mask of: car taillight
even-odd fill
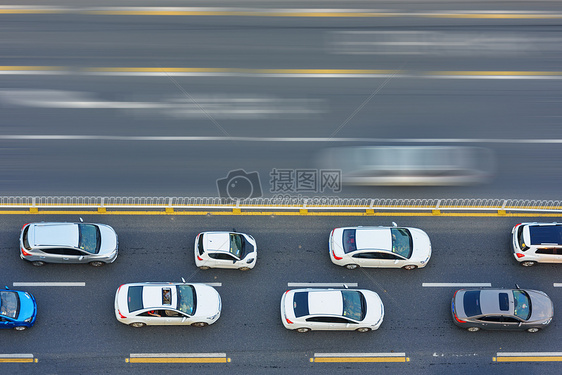
[[[452,309],[453,315],[456,321],[460,323],[466,323],[466,321],[460,320],[457,316],[455,312],[454,305],[455,298],[457,293],[460,290],[456,290],[453,296]]]
[[[295,324],[287,318],[285,318],[286,322],[289,324]]]
[[[525,254],[520,253],[516,253],[516,256],[519,258],[521,258],[525,256]]]
[[[21,247],[21,252],[23,256],[30,256],[31,254],[27,252],[22,248]]]
[[[117,310],[119,315],[122,319],[125,319],[127,317],[122,314],[121,313],[119,309]]]
[[[333,236],[333,234],[335,230],[335,227],[331,232],[330,236],[334,237]]]
[[[118,291],[119,292],[122,286],[126,284],[123,284],[119,286]]]
[[[197,256],[197,259],[200,261],[204,261],[202,260],[204,259],[199,256]]]
[[[466,321],[461,320],[455,315],[457,314],[454,314],[454,318],[455,318],[457,322],[462,323],[466,323]]]
[[[30,224],[28,223],[27,223],[22,226],[22,230],[28,225]]]
[[[340,257],[336,256],[334,251],[332,248],[332,254],[333,256],[336,260],[340,260],[344,258],[342,257]]]

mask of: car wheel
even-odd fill
[[[356,329],[357,332],[361,332],[362,333],[371,331],[371,328],[365,327],[360,328]]]
[[[16,329],[14,330],[21,331],[26,330],[28,328],[25,326],[18,326],[13,328]]]
[[[43,266],[46,263],[42,261],[33,261],[32,264],[37,267]]]
[[[310,328],[306,328],[302,327],[303,328],[299,328],[298,327],[297,332],[301,333],[305,333],[310,331]]]
[[[129,325],[136,328],[140,328],[145,326],[147,324],[140,322],[133,322],[135,323],[130,323]]]
[[[466,329],[470,332],[476,332],[480,330],[480,328],[478,327],[470,327]]]
[[[528,328],[527,331],[528,332],[532,333],[536,333],[536,332],[540,331],[540,328]]]
[[[532,261],[523,261],[525,262],[521,262],[521,265],[525,267],[530,267],[536,264],[536,262]]]
[[[415,265],[406,265],[402,267],[403,269],[408,270],[412,270],[417,268],[417,266]]]
[[[193,326],[198,327],[204,327],[208,325],[208,323],[204,322],[195,322],[197,323],[192,323]]]
[[[96,267],[100,267],[104,265],[106,263],[99,261],[93,261],[89,263],[91,266]]]
[[[199,268],[202,270],[207,270],[211,267],[205,266],[200,266]]]
[[[346,268],[351,270],[355,269],[359,267],[357,264],[349,264],[345,266]]]
[[[238,269],[241,271],[247,271],[251,269],[248,267],[242,267]]]

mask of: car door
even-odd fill
[[[404,261],[398,255],[387,252],[372,250],[369,251],[364,251],[356,253],[352,257],[360,266],[365,267],[393,268],[402,266]]]
[[[543,263],[562,263],[562,249],[554,246],[541,246],[536,249],[535,253],[538,257],[539,261]]]
[[[15,325],[13,321],[5,317],[0,317],[0,328],[13,328]]]
[[[163,316],[164,316],[166,320],[166,324],[171,325],[187,325],[191,324],[191,321],[188,316],[185,315],[178,311],[171,309],[167,309],[163,310]]]
[[[40,255],[38,260],[53,263],[66,263],[63,259],[62,249],[60,248],[50,248],[46,249],[41,249],[42,254]]]
[[[231,254],[226,252],[211,252],[207,255],[216,263],[216,265],[222,268],[237,268],[239,267],[238,258]]]
[[[306,319],[307,322],[312,323],[310,328],[318,330],[343,330],[356,329],[354,328],[350,328],[350,324],[354,323],[342,317],[326,316],[317,316],[311,317]]]
[[[135,322],[140,322],[144,323],[148,325],[165,325],[169,324],[163,310],[152,310],[146,311],[138,314],[135,318]]]
[[[63,262],[66,263],[82,263],[88,260],[87,259],[87,258],[83,252],[77,249],[67,248],[61,248],[60,250],[62,257]]]
[[[514,317],[510,316],[502,316],[502,320],[503,328],[506,329],[510,330],[525,329],[521,323],[522,323],[522,321]]]
[[[494,315],[489,315],[491,316],[485,316],[481,317],[476,320],[479,324],[480,328],[493,330],[502,329],[503,327],[502,318],[503,317]]]

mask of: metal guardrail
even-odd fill
[[[311,211],[319,210],[348,211],[372,210],[376,211],[393,210],[426,211],[438,212],[443,210],[454,211],[497,211],[562,212],[562,200],[491,199],[403,199],[316,197],[257,198],[237,200],[215,197],[113,197],[91,196],[2,196],[0,200],[0,209],[19,208],[27,208],[31,210],[46,209],[66,209],[97,208],[99,212],[108,209],[166,209],[169,213],[176,209],[183,210],[203,209],[216,210],[284,210]]]

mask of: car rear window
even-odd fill
[[[517,239],[519,246],[523,252],[529,249],[529,247],[524,243],[523,232],[524,226],[522,225],[520,225],[517,230]]]
[[[546,244],[544,243],[562,245],[562,225],[550,225],[546,226],[529,226],[531,244],[535,245]]]
[[[356,244],[356,230],[354,229],[345,229],[343,232],[343,248],[345,253],[353,252],[357,249]]]
[[[24,230],[23,233],[23,237],[22,235],[23,240],[23,244],[24,246],[27,250],[31,250],[31,248],[29,244],[28,238],[28,234],[30,226],[31,225],[27,225]]]
[[[133,312],[139,310],[143,308],[143,300],[142,295],[143,287],[141,286],[131,286],[128,290],[128,299],[127,297],[128,304],[128,308],[129,312]]]
[[[463,304],[464,310],[467,317],[475,316],[482,314],[480,304],[480,291],[466,291],[464,295]]]
[[[295,316],[298,317],[309,315],[308,296],[308,292],[297,292],[294,294],[293,301],[293,307]]]

